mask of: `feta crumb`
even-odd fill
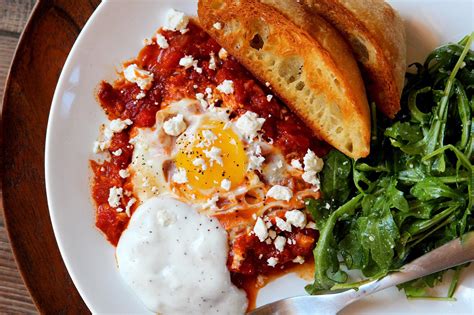
[[[278,185],[274,185],[276,186],[271,187],[267,193],[266,196],[277,200],[281,200],[288,201],[292,198],[293,194],[292,190],[285,186]]]
[[[119,119],[115,119],[110,122],[108,129],[114,133],[118,133],[122,131],[128,127],[126,126],[129,126],[133,124],[133,122],[129,119],[123,120]]]
[[[153,43],[153,41],[149,38],[145,38],[143,41],[143,45],[148,46],[148,45],[152,45]]]
[[[212,144],[216,139],[217,141],[217,136],[210,130],[204,130],[203,129],[202,134],[204,138],[208,144]]]
[[[164,29],[166,30],[177,31],[181,31],[181,32],[185,31],[187,26],[189,22],[189,17],[188,17],[182,12],[177,11],[173,9],[170,9],[167,13],[165,19],[165,24]]]
[[[135,97],[136,101],[137,100],[143,99],[146,95],[147,94],[143,91],[140,91]]]
[[[130,174],[128,170],[129,169],[123,169],[119,170],[119,175],[120,177],[125,179],[126,178],[130,176]]]
[[[205,209],[216,210],[218,209],[217,204],[217,200],[218,202],[219,198],[217,195],[207,200],[207,202],[201,206]]]
[[[228,57],[228,52],[223,48],[221,48],[218,53],[218,57],[223,60],[227,59]]]
[[[237,145],[237,143],[235,139],[233,138],[228,142],[233,145]]]
[[[223,179],[221,182],[221,188],[222,188],[227,191],[229,191],[231,187],[231,181],[227,179]]]
[[[291,232],[292,230],[291,224],[290,224],[284,220],[278,217],[276,217],[276,226],[282,231],[286,231]]]
[[[244,115],[240,116],[236,122],[235,125],[239,132],[249,140],[253,139],[257,136],[257,132],[260,131],[265,121],[265,118],[259,118],[257,114],[248,110]]]
[[[184,122],[184,118],[182,114],[179,114],[172,118],[167,120],[163,125],[163,129],[165,133],[171,136],[178,136],[183,132],[186,130],[186,123]]]
[[[305,171],[302,175],[303,180],[308,183],[317,186],[319,186],[320,182],[319,178],[317,177],[317,173],[314,171]]]
[[[268,87],[270,87],[270,83],[269,82],[265,82],[265,85]]]
[[[126,80],[132,83],[136,83],[142,90],[148,90],[152,85],[153,79],[153,75],[151,72],[141,69],[135,64],[131,64],[124,69],[124,76]]]
[[[204,98],[204,94],[202,93],[198,93],[195,95],[197,100],[198,100],[203,108],[207,108],[208,107],[208,103],[207,102]]]
[[[291,166],[296,169],[301,170],[303,170],[303,167],[301,163],[298,159],[293,159],[291,162]]]
[[[182,168],[178,168],[174,174],[173,173],[172,179],[175,183],[182,184],[187,183],[188,181],[186,169]]]
[[[260,170],[264,161],[265,161],[265,158],[262,156],[251,155],[250,157],[249,155],[249,161],[247,169],[249,171],[256,170]]]
[[[308,149],[307,153],[304,157],[304,170],[307,171],[313,171],[317,173],[321,171],[323,169],[324,163],[322,159],[317,156],[314,152]]]
[[[213,24],[213,28],[215,28],[217,30],[221,30],[222,28],[222,24],[219,22],[217,22]]]
[[[179,62],[179,65],[185,67],[183,68],[187,69],[193,66],[194,64],[194,60],[193,56],[187,55],[183,57],[182,57]]]
[[[305,260],[302,256],[298,256],[292,260],[292,262],[300,264],[302,264],[306,261]]]
[[[203,150],[204,153],[207,158],[209,158],[211,166],[212,166],[214,162],[216,162],[220,165],[223,166],[223,162],[221,153],[221,149],[212,146],[210,150]]]
[[[276,266],[278,262],[278,258],[272,257],[271,257],[267,259],[267,262],[268,266],[273,267],[275,267]]]
[[[117,149],[117,150],[112,152],[113,155],[116,156],[121,156],[123,152],[122,149]]]
[[[266,226],[264,222],[261,218],[262,217],[258,217],[254,226],[253,230],[255,234],[261,242],[264,242],[265,240],[268,236],[268,231]]]
[[[311,222],[313,221],[309,222],[308,222],[306,226],[304,227],[308,229],[312,229],[316,230],[317,229],[316,226],[315,222]]]
[[[131,198],[128,202],[125,209],[125,212],[129,218],[131,215],[130,211],[132,206],[133,206],[134,203],[135,205],[136,200],[135,198]]]
[[[286,221],[296,227],[300,228],[304,228],[306,224],[306,215],[302,211],[296,210],[290,210],[292,211],[287,211],[285,214]]]
[[[272,100],[273,96],[274,95],[267,95],[267,97],[266,97],[268,102],[270,102]]]
[[[208,68],[212,70],[216,70],[217,64],[216,65],[215,54],[213,53],[211,53],[210,56],[209,64]]]
[[[156,41],[159,47],[163,49],[169,48],[169,44],[167,40],[162,34],[158,33],[156,35]]]
[[[109,189],[109,193],[108,202],[111,207],[116,208],[121,205],[121,199],[123,196],[123,188],[114,186]]]
[[[232,80],[224,80],[222,83],[217,86],[217,90],[225,94],[230,94],[234,93],[234,85]]]
[[[200,166],[203,171],[207,169],[207,165],[204,159],[200,158],[197,158],[193,160],[192,164],[195,166]]]
[[[119,207],[120,208],[116,208],[116,212],[121,213],[119,212],[123,212],[123,208]]]
[[[276,249],[280,252],[282,252],[284,249],[286,242],[286,238],[282,236],[278,236],[274,241],[274,245]]]
[[[257,217],[256,213],[254,213],[253,212],[252,217],[255,221],[257,218]]]

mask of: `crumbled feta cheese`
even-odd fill
[[[218,53],[218,57],[223,60],[227,59],[228,55],[228,52],[223,48],[221,48]]]
[[[222,24],[219,22],[217,22],[213,24],[213,28],[215,28],[217,30],[221,30],[222,28]]]
[[[147,94],[143,91],[140,91],[135,97],[136,101],[137,100],[143,99],[146,95]]]
[[[264,222],[261,218],[262,217],[258,217],[254,226],[253,231],[258,238],[259,238],[260,242],[264,242],[265,240],[268,236],[268,231],[266,226]]]
[[[186,130],[186,123],[184,122],[184,118],[182,114],[179,114],[168,120],[163,124],[163,129],[165,133],[171,136],[178,136],[183,132]]]
[[[119,212],[123,212],[123,208],[119,207],[120,208],[116,208],[116,212],[121,213]]]
[[[217,210],[218,209],[217,204],[218,199],[219,201],[219,197],[216,195],[209,199],[208,199],[206,203],[202,205],[203,209]]]
[[[207,67],[212,70],[216,70],[217,65],[216,62],[215,55],[216,54],[212,53],[210,55],[209,66]]]
[[[305,227],[305,228],[310,229],[312,229],[316,230],[317,229],[316,226],[315,222],[309,221],[311,222],[308,222],[306,226]]]
[[[302,256],[298,256],[292,260],[292,262],[300,264],[302,264],[306,261],[305,260]]]
[[[282,236],[278,236],[274,241],[274,245],[276,249],[280,252],[282,252],[284,249],[286,242],[286,238]]]
[[[125,179],[126,178],[130,176],[130,174],[128,170],[129,169],[121,169],[123,170],[119,170],[119,175],[120,177]]]
[[[121,156],[123,152],[122,149],[117,149],[117,150],[112,152],[113,155],[116,156]]]
[[[158,33],[156,35],[156,41],[159,47],[163,49],[169,48],[169,44],[167,40],[162,34]]]
[[[120,202],[123,196],[123,188],[114,186],[109,189],[109,193],[108,202],[111,207],[116,208],[119,206],[120,206],[121,202]]]
[[[230,94],[234,93],[234,85],[232,80],[224,80],[222,83],[217,86],[217,90],[225,94]]]
[[[221,149],[212,146],[210,150],[203,150],[204,153],[207,158],[209,158],[211,166],[212,166],[214,162],[216,162],[220,165],[223,166],[223,162],[221,153]]]
[[[187,69],[193,66],[194,64],[194,60],[193,56],[187,55],[183,57],[182,57],[179,62],[179,65],[182,66]]]
[[[221,182],[221,188],[222,188],[227,191],[229,191],[231,187],[231,181],[227,179],[223,179]]]
[[[165,19],[165,23],[164,28],[165,30],[178,31],[185,32],[187,26],[189,22],[189,17],[187,16],[182,12],[177,11],[173,9],[170,9],[167,13]]]
[[[151,72],[141,69],[135,64],[131,64],[124,69],[124,76],[126,80],[132,83],[136,83],[142,90],[148,90],[152,85],[153,79],[153,75]]]
[[[267,262],[268,266],[273,267],[275,267],[276,266],[278,262],[278,258],[272,257],[271,257],[267,259]]]
[[[204,98],[204,94],[202,93],[198,93],[195,95],[197,100],[198,100],[203,108],[207,108],[208,107],[208,103],[207,102]]]
[[[272,100],[273,96],[274,95],[267,95],[267,97],[266,97],[268,102],[270,102]]]
[[[123,120],[119,119],[115,119],[110,122],[109,127],[110,131],[111,131],[114,133],[118,133],[122,131],[128,127],[126,126],[129,126],[133,124],[133,122],[129,119]]]
[[[250,140],[256,137],[258,131],[260,131],[265,121],[265,118],[259,118],[257,114],[248,110],[244,115],[240,116],[236,122],[235,125],[239,132],[248,139]]]
[[[291,166],[296,169],[301,170],[303,170],[303,167],[300,161],[296,159],[293,159],[291,162]]]
[[[188,181],[186,169],[182,168],[178,168],[174,174],[173,173],[172,179],[175,183],[182,184],[187,183]]]
[[[278,217],[276,217],[276,226],[282,231],[286,231],[291,232],[292,230],[291,224],[290,224],[284,220]]]
[[[211,87],[207,87],[205,90],[205,91],[207,95],[208,100],[210,98],[212,98],[212,93],[213,91]]]
[[[200,158],[195,158],[197,159],[194,159],[192,163],[193,163],[194,166],[200,166],[203,171],[207,169],[207,165],[204,159]]]
[[[316,154],[312,151],[308,149],[307,153],[304,157],[304,170],[307,171],[313,171],[317,173],[321,171],[323,169],[324,163],[322,159],[316,156]]]
[[[270,197],[277,200],[281,200],[288,201],[292,198],[293,194],[292,190],[290,188],[283,186],[279,185],[275,185],[269,189],[266,195],[268,197]]]
[[[296,227],[300,228],[304,228],[306,224],[306,215],[302,211],[296,210],[290,210],[292,211],[287,211],[285,214],[286,221]]]
[[[251,155],[250,157],[249,155],[248,171],[256,170],[260,170],[265,159],[263,156],[259,156]]]
[[[145,38],[143,41],[143,45],[148,46],[148,45],[152,45],[153,41],[149,38]]]
[[[314,171],[305,171],[302,175],[303,180],[308,183],[317,186],[319,186],[320,182],[319,178],[317,177],[317,173]]]
[[[135,198],[131,198],[128,202],[125,209],[125,212],[129,218],[131,215],[130,211],[132,206],[133,206],[134,203],[135,205],[136,200]]]
[[[270,87],[270,83],[269,82],[265,82],[265,85],[268,87]]]
[[[203,129],[202,134],[204,138],[208,144],[212,144],[216,139],[217,141],[217,136],[210,130],[204,130]]]

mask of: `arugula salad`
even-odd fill
[[[395,120],[388,120],[378,113],[372,103],[372,130],[371,153],[367,158],[355,161],[333,149],[325,158],[325,166],[321,175],[322,198],[318,200],[307,200],[307,208],[315,220],[320,237],[314,252],[315,264],[315,281],[305,289],[311,294],[317,294],[329,290],[356,288],[365,282],[380,278],[429,251],[474,229],[473,207],[474,203],[474,120],[474,53],[470,48],[474,38],[473,33],[456,44],[449,44],[432,51],[423,64],[415,63],[411,67],[416,73],[407,73],[407,81],[402,97],[402,110]],[[426,287],[432,287],[441,281],[443,273],[437,273],[400,286],[409,298],[427,297]],[[446,299],[452,299],[462,266],[457,267]],[[364,276],[362,281],[352,281],[346,270],[360,270]]]

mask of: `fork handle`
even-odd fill
[[[435,249],[404,266],[400,271],[392,273],[381,279],[362,285],[358,291],[349,290],[351,296],[348,300],[346,306],[361,298],[381,290],[407,282],[430,274],[457,266],[474,260],[474,232],[470,232],[464,236],[462,242],[459,238],[449,242]]]

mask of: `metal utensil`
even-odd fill
[[[336,314],[341,310],[350,304],[364,297],[387,288],[443,270],[472,261],[474,261],[474,232],[469,232],[462,241],[456,239],[422,256],[410,263],[402,267],[400,271],[392,273],[383,278],[368,283],[361,286],[358,291],[352,289],[341,292],[337,292],[323,295],[316,295],[298,296],[277,301],[258,308],[248,313],[248,315],[265,315],[269,314],[284,315],[295,315],[312,314],[317,315]]]

